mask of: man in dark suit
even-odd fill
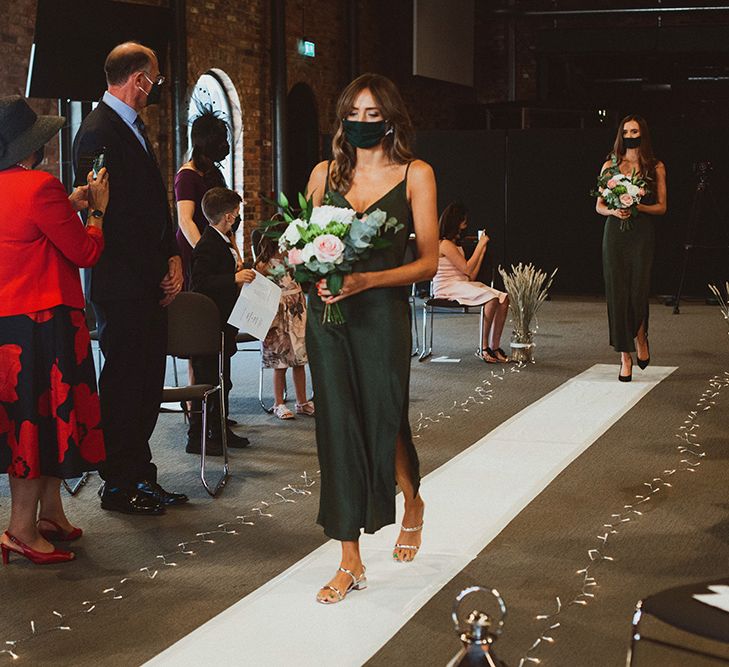
[[[108,87],[101,102],[84,120],[74,141],[74,160],[77,174],[90,157],[103,153],[113,189],[105,215],[105,250],[99,262],[87,276],[87,294],[96,312],[100,344],[105,359],[99,385],[107,458],[100,471],[105,482],[101,496],[103,508],[132,514],[155,515],[163,513],[166,507],[186,502],[187,496],[167,492],[158,484],[149,444],[159,411],[166,363],[167,307],[179,292],[183,282],[181,265],[168,205],[167,192],[153,151],[138,113],[146,106],[157,101],[164,78],[160,75],[157,57],[152,50],[140,44],[130,42],[115,47],[106,58],[105,69]]]
[[[229,393],[232,386],[230,374],[230,357],[235,353],[237,329],[227,323],[243,284],[252,282],[255,278],[255,272],[241,266],[238,254],[232,246],[231,231],[235,223],[240,220],[241,197],[235,192],[223,187],[216,187],[207,191],[202,200],[203,212],[209,223],[193,251],[192,272],[192,290],[207,295],[217,304],[220,315],[220,329],[225,332],[224,379],[224,390],[226,413]],[[192,357],[192,362],[196,381],[208,384],[217,384],[218,372],[218,357]],[[222,447],[219,420],[214,417],[218,414],[217,393],[209,403],[209,421],[211,432],[206,451],[212,454],[222,454]],[[191,415],[186,452],[200,454],[200,435],[201,423],[198,415],[194,411]],[[227,447],[248,447],[248,439],[227,430]],[[200,409],[196,402],[195,409]]]

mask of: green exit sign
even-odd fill
[[[315,55],[315,43],[312,41],[304,39],[300,39],[299,42],[299,53],[304,56],[313,58]]]

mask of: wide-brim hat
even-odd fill
[[[60,116],[39,116],[31,108],[23,97],[19,95],[0,97],[0,170],[3,170],[26,158],[47,143],[65,125],[65,118]]]

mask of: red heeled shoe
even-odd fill
[[[38,528],[40,534],[48,541],[66,541],[68,542],[78,540],[83,534],[83,530],[80,528],[74,528],[70,532],[65,532],[59,524],[52,520],[45,518],[39,518],[37,523],[44,522],[53,526],[55,530],[53,530]]]
[[[4,543],[0,544],[0,549],[2,553],[2,557],[3,565],[7,565],[9,561],[10,553],[16,553],[26,558],[35,564],[42,565],[66,562],[75,559],[75,553],[56,549],[52,552],[46,553],[37,551],[31,548],[6,531],[4,534],[6,538],[19,548],[17,549],[10,547]]]

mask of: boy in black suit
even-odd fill
[[[192,274],[192,290],[207,295],[217,304],[220,314],[220,326],[225,335],[224,373],[225,406],[232,384],[230,377],[230,357],[235,353],[237,329],[227,323],[242,285],[255,280],[255,271],[241,267],[238,254],[231,240],[231,229],[239,218],[241,198],[238,194],[226,188],[218,187],[207,191],[202,200],[202,210],[210,225],[204,231],[193,251]],[[209,438],[206,452],[214,455],[222,453],[218,400],[218,394],[208,403]],[[197,383],[217,384],[218,372],[218,357],[192,357],[192,365]],[[186,449],[188,453],[200,454],[201,415],[192,413]],[[227,430],[227,446],[240,448],[248,446],[248,440]],[[201,407],[197,404],[193,408],[199,411]]]

